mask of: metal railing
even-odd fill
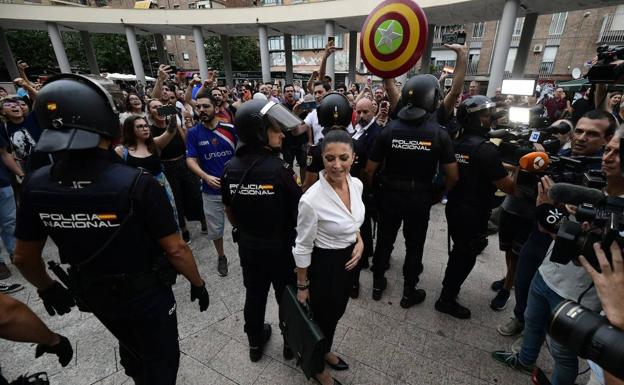
[[[472,61],[468,63],[467,68],[467,75],[472,76],[472,75],[476,75],[478,72],[479,61]]]
[[[619,44],[624,43],[624,13],[619,13],[617,14],[609,14],[604,16],[599,36],[597,43],[604,44]]]
[[[546,62],[542,62],[540,65],[539,69],[538,74],[540,78],[550,77],[553,74],[555,65],[554,61],[550,61]]]

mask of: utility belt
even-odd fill
[[[407,192],[411,192],[434,193],[434,186],[432,182],[425,182],[419,181],[412,179],[402,179],[389,177],[385,176],[381,176],[380,179],[382,189],[389,190],[394,190]]]
[[[58,263],[49,260],[48,264],[50,269],[63,284],[70,290],[76,301],[80,310],[87,312],[91,311],[89,303],[95,304],[100,303],[113,303],[132,299],[153,288],[160,287],[170,287],[176,282],[177,274],[171,265],[160,264],[151,271],[128,274],[123,274],[103,276],[91,275],[80,271],[75,267],[69,267],[66,272]]]

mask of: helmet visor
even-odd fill
[[[282,105],[271,101],[264,106],[260,112],[263,117],[266,118],[270,125],[283,131],[286,132],[290,131],[300,126],[303,122],[302,120]]]

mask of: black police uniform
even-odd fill
[[[307,135],[294,135],[290,132],[285,132],[281,152],[282,152],[284,161],[292,167],[294,164],[295,159],[300,168],[300,173],[302,181],[305,172],[307,151],[306,146],[308,140]],[[290,105],[283,101],[282,105],[292,112],[294,105]],[[303,119],[307,114],[307,112],[303,112],[298,116]]]
[[[455,162],[451,140],[444,129],[426,115],[416,121],[393,120],[386,126],[377,139],[372,151],[369,155],[369,159],[378,163],[384,163],[380,176],[381,189],[380,193],[379,222],[376,247],[373,257],[373,269],[375,278],[379,279],[383,277],[391,255],[395,239],[402,222],[406,246],[406,255],[403,267],[404,287],[413,289],[418,282],[419,276],[423,269],[422,260],[423,249],[428,225],[430,208],[435,194],[433,180],[439,164],[447,164]]]
[[[38,169],[25,179],[22,192],[22,202],[17,215],[16,238],[26,241],[44,240],[49,236],[58,247],[61,261],[70,265],[70,278],[73,291],[120,342],[120,358],[127,375],[133,378],[136,384],[155,384],[170,385],[175,383],[179,361],[176,303],[171,288],[176,276],[156,240],[177,232],[177,225],[165,191],[153,177],[121,163],[114,152],[100,149],[70,152],[56,164]]]
[[[226,165],[221,182],[223,203],[231,208],[239,236],[238,246],[246,294],[244,312],[245,322],[244,329],[250,339],[250,346],[259,346],[264,343],[260,341],[263,328],[266,304],[269,289],[272,283],[278,304],[286,285],[295,283],[294,264],[291,248],[294,243],[298,203],[301,196],[301,189],[296,182],[294,173],[288,164],[279,158],[278,153],[263,147],[243,146]]]
[[[443,281],[442,300],[454,301],[460,290],[461,286],[475,265],[476,257],[487,243],[487,226],[496,189],[492,182],[503,178],[508,175],[502,164],[497,147],[482,136],[471,134],[464,134],[455,143],[455,154],[459,171],[459,181],[448,194],[448,202],[446,206],[446,214],[450,236],[453,241],[453,246],[449,253],[449,257]]]

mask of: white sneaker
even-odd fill
[[[514,317],[512,317],[509,322],[503,325],[498,325],[497,330],[501,335],[506,336],[513,336],[521,333],[524,325]]]
[[[24,286],[20,284],[15,283],[11,284],[8,284],[0,283],[0,293],[4,294],[8,294],[17,292],[25,288],[24,287]]]

